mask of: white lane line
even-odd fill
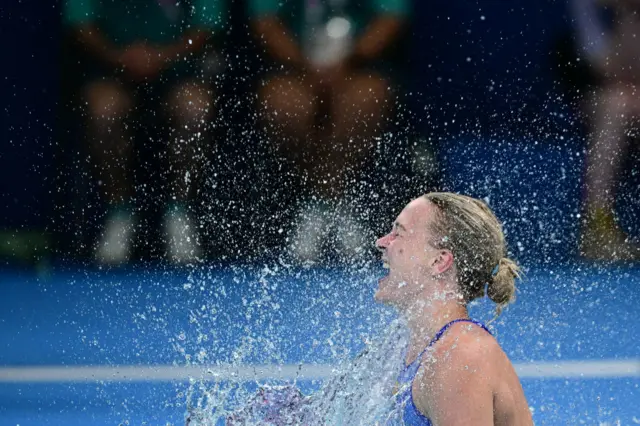
[[[301,365],[251,365],[229,366],[172,366],[168,365],[146,366],[125,365],[119,366],[46,366],[0,367],[0,383],[49,383],[72,382],[132,382],[148,381],[153,382],[186,381],[192,378],[201,379],[242,381],[274,379],[278,380],[299,379],[325,379],[334,372],[334,366],[323,364],[303,364]],[[622,360],[543,362],[514,364],[520,379],[534,378],[563,378],[586,379],[609,378],[640,378],[640,359]]]
[[[84,382],[107,381],[111,382],[128,381],[185,381],[191,378],[200,379],[244,381],[252,380],[305,378],[310,379],[323,379],[330,376],[334,367],[330,365],[315,364],[305,364],[301,365],[244,365],[223,367],[217,366],[173,366],[167,365],[147,366],[143,365],[137,366],[128,365],[118,366],[52,366],[0,367],[0,383],[19,382]]]
[[[521,378],[613,378],[640,377],[640,359],[629,359],[625,360],[580,361],[547,362],[525,363],[515,365],[516,371]]]

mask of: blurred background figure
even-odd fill
[[[296,189],[301,182],[302,194],[292,240],[288,249],[298,260],[314,262],[322,258],[324,246],[330,245],[340,254],[351,258],[363,253],[370,240],[366,226],[349,201],[348,190],[357,188],[365,163],[369,160],[394,105],[393,72],[383,60],[392,49],[397,49],[409,9],[409,0],[373,0],[356,2],[347,0],[295,0],[284,2],[273,0],[249,0],[249,8],[254,30],[263,44],[271,68],[258,91],[262,119],[267,135],[295,165],[294,180],[286,183]]]
[[[636,35],[640,33],[640,0],[572,0],[572,9],[576,26],[579,54],[587,59],[592,68],[594,77],[592,81],[595,85],[583,101],[584,113],[588,117],[590,138],[584,192],[585,216],[580,242],[580,254],[586,258],[596,260],[640,260],[640,247],[631,242],[617,220],[615,214],[616,189],[621,169],[628,153],[631,140],[637,140],[637,135],[631,133],[632,126],[640,117],[640,45]]]
[[[212,35],[220,33],[226,12],[223,0],[197,0],[182,2],[167,0],[67,0],[64,11],[65,22],[74,32],[90,63],[86,64],[86,79],[82,92],[87,118],[87,144],[98,185],[108,207],[104,225],[95,249],[96,260],[106,263],[121,263],[129,260],[138,226],[134,206],[135,192],[132,178],[139,170],[133,170],[134,144],[159,144],[152,150],[163,162],[168,182],[168,200],[163,217],[163,230],[167,255],[172,261],[185,262],[196,258],[200,251],[195,224],[188,211],[188,203],[195,191],[195,184],[201,172],[206,147],[203,143],[215,98],[211,79],[203,65],[206,52]],[[150,108],[161,125],[161,142],[140,140],[135,133],[137,119]]]

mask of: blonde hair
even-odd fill
[[[452,252],[458,276],[458,283],[466,302],[483,296],[487,284],[487,295],[497,305],[496,312],[500,313],[504,307],[515,300],[515,280],[520,277],[520,269],[513,260],[506,257],[506,243],[500,222],[485,202],[471,197],[450,193],[430,193],[422,196],[437,207],[437,213],[430,229],[435,233],[436,241],[432,242],[435,247],[448,250]]]

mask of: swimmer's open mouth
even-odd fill
[[[381,283],[386,280],[389,276],[390,272],[390,266],[388,261],[386,258],[382,258],[382,265],[385,271],[384,272],[383,276],[380,277],[379,282],[380,283]]]

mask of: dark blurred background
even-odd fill
[[[401,11],[376,10],[384,17],[400,17],[383,29],[394,33],[390,46],[374,60],[358,58],[353,68],[364,88],[347,98],[344,115],[327,113],[320,106],[314,117],[334,132],[322,140],[291,130],[306,119],[291,95],[277,97],[291,86],[308,68],[293,61],[281,64],[270,50],[269,31],[288,22],[261,9],[260,2],[227,1],[221,22],[202,24],[213,32],[199,52],[180,52],[179,57],[208,57],[208,68],[197,64],[200,93],[195,105],[207,114],[176,113],[173,119],[156,112],[161,97],[137,95],[125,129],[131,141],[127,174],[132,190],[111,203],[103,188],[110,177],[96,176],[96,140],[103,141],[117,126],[117,110],[100,135],[100,117],[92,115],[86,87],[102,68],[87,46],[85,20],[70,17],[63,3],[5,2],[0,7],[3,46],[1,183],[0,256],[11,265],[62,261],[110,263],[251,260],[278,257],[296,247],[296,232],[318,228],[309,216],[325,207],[308,210],[300,200],[333,199],[331,206],[357,206],[355,214],[330,213],[358,220],[348,226],[362,231],[351,240],[323,245],[324,259],[331,259],[338,243],[357,245],[384,230],[409,199],[431,190],[459,191],[487,200],[503,221],[512,252],[518,259],[537,262],[637,260],[639,173],[633,125],[621,131],[614,124],[617,116],[632,117],[638,112],[634,66],[637,57],[624,36],[634,29],[635,3],[631,0],[615,2],[545,0],[413,1]],[[357,177],[347,168],[339,183],[309,190],[313,172],[299,171],[299,164],[335,163],[345,151],[332,150],[337,144],[362,136],[366,147]],[[201,183],[182,204],[175,202],[176,161]],[[186,147],[195,133],[200,134],[198,155],[178,152],[175,162],[169,141],[180,140],[183,128]],[[377,112],[357,114],[377,99],[391,106],[380,121],[367,127]],[[328,75],[305,78],[301,77],[302,90],[332,84]],[[299,163],[283,154],[276,139],[302,139],[283,152],[300,152]],[[121,150],[101,151],[114,161],[107,176],[121,169]],[[145,76],[121,84],[134,90],[151,85]],[[608,45],[594,54],[599,42],[583,34],[607,35]],[[327,150],[306,159],[306,150],[313,142]],[[603,146],[598,135],[630,141]],[[305,247],[301,257],[315,261],[316,247]],[[100,250],[105,245],[124,247],[126,254]],[[613,63],[604,58],[627,56],[629,63]],[[356,88],[356,77],[344,77],[348,88]],[[596,171],[612,169],[609,173],[587,174],[587,163]],[[288,123],[286,107],[300,114]],[[382,84],[372,80],[373,72],[386,78]],[[589,193],[588,178],[600,188]],[[145,21],[136,15],[127,24]],[[609,158],[601,152],[621,153]],[[112,91],[101,96],[114,100]],[[191,240],[177,241],[188,234]]]

